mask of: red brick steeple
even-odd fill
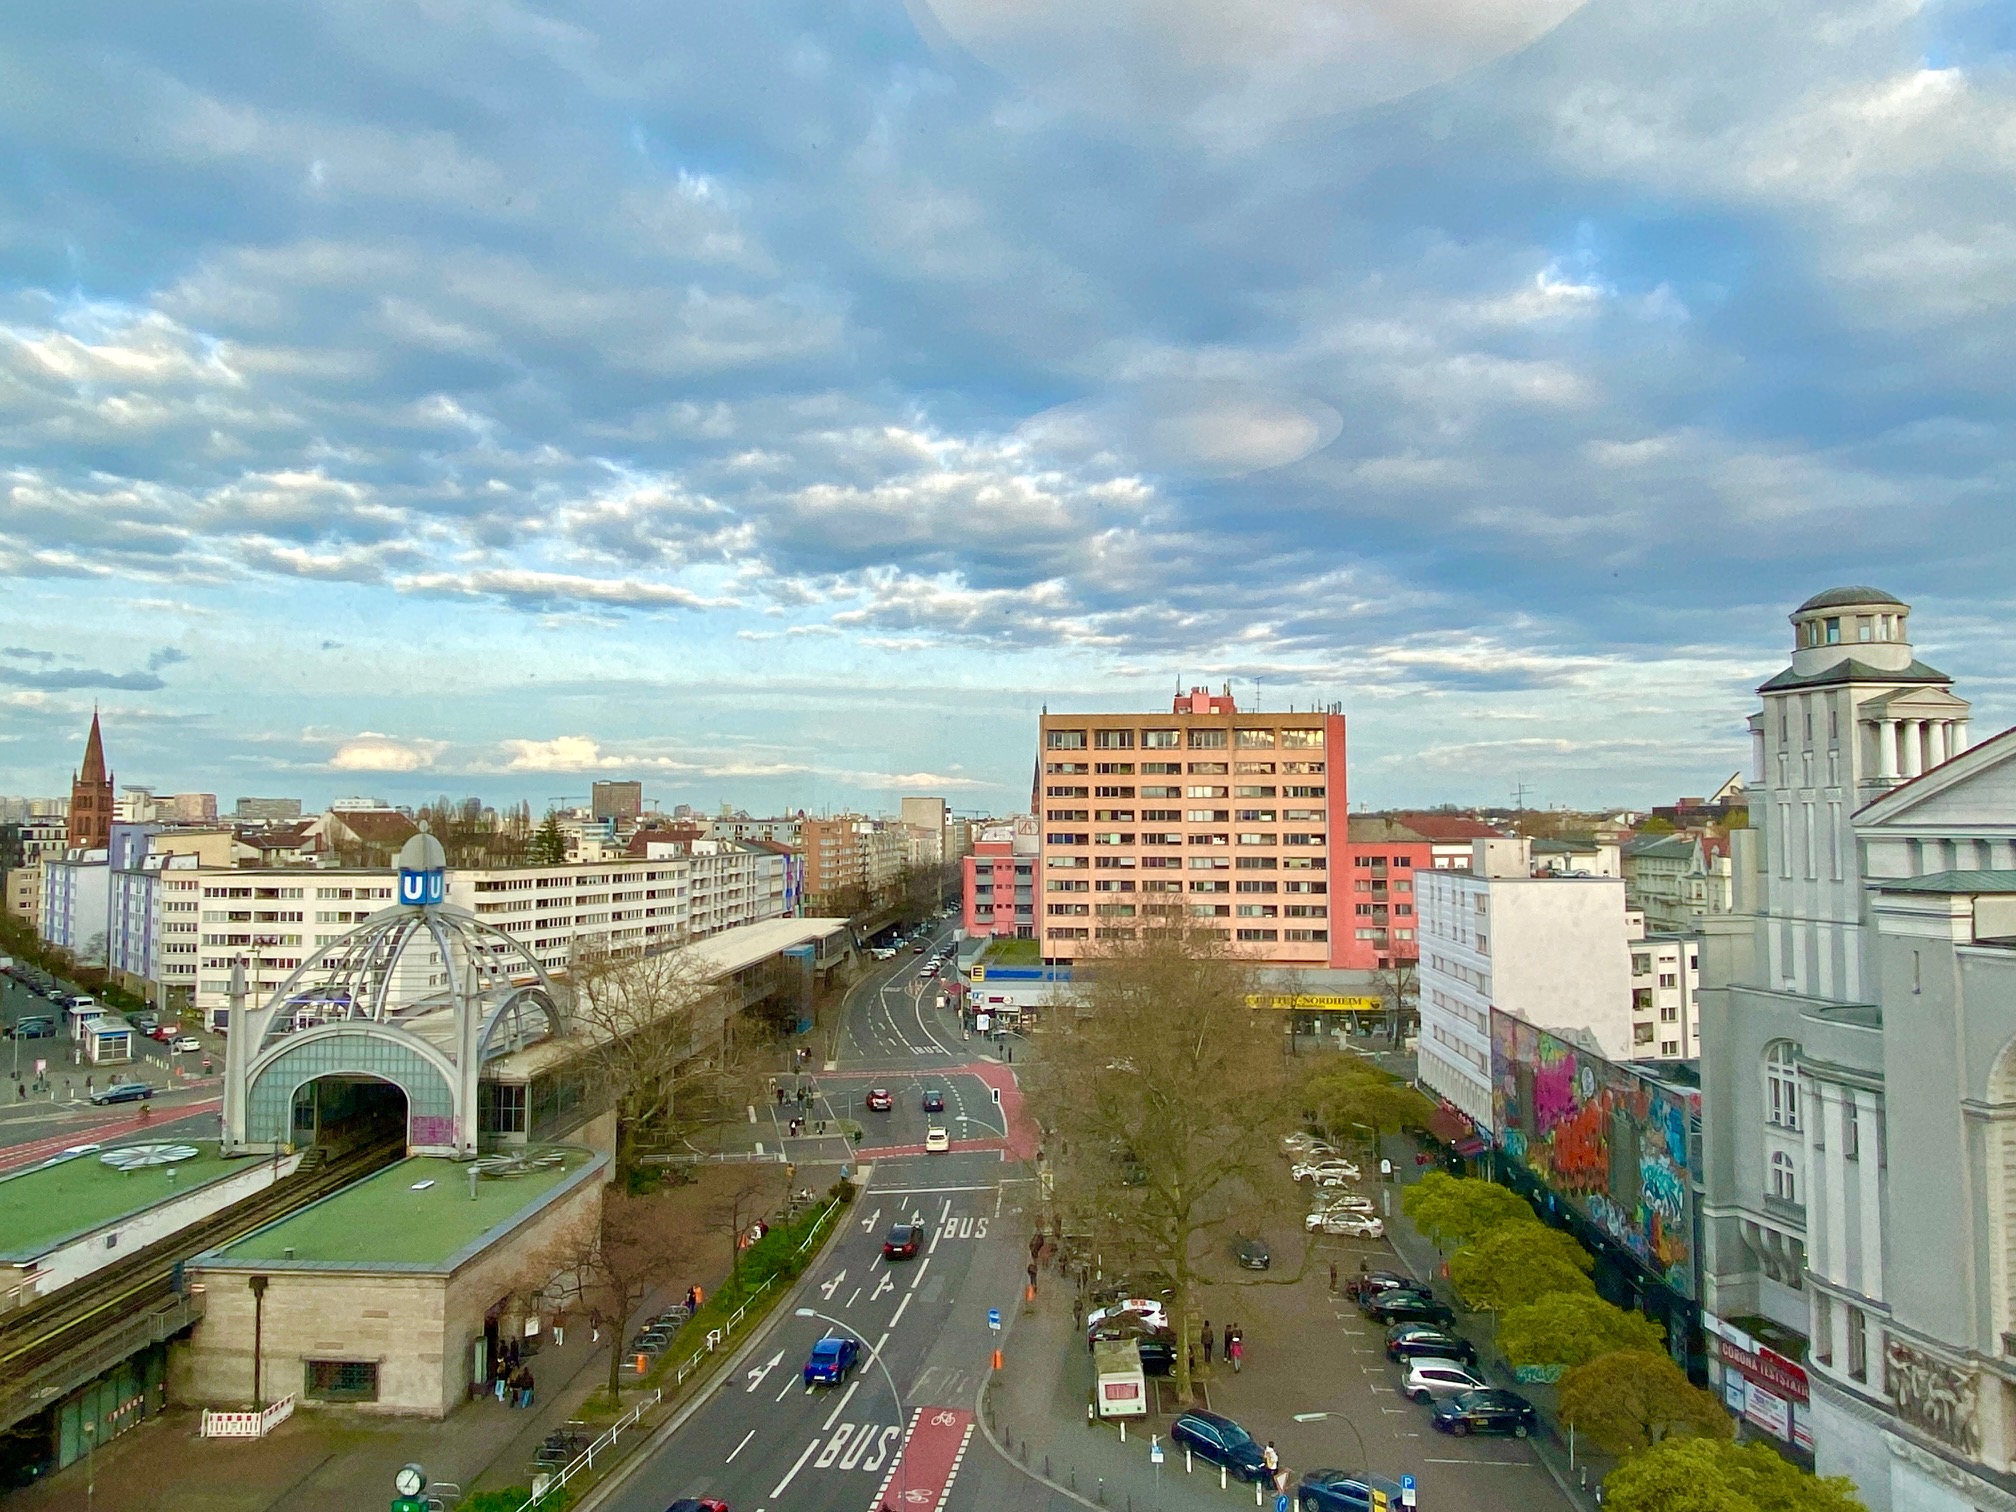
[[[110,825],[114,814],[112,777],[106,767],[98,714],[95,707],[81,771],[74,773],[67,827],[67,845],[71,848],[94,849],[108,847]]]

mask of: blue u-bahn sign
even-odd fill
[[[428,870],[412,870],[402,869],[399,874],[399,902],[411,906],[439,905],[445,901],[445,871],[440,869]]]

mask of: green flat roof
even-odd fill
[[[472,1201],[468,1163],[436,1157],[409,1157],[201,1258],[219,1264],[349,1268],[390,1266],[426,1271],[440,1271],[495,1230],[508,1227],[549,1199],[600,1157],[576,1147],[549,1147],[564,1156],[564,1163],[513,1177],[478,1177]]]
[[[122,1172],[102,1164],[96,1150],[0,1177],[0,1260],[27,1260],[46,1253],[58,1244],[238,1172],[255,1169],[258,1161],[225,1161],[218,1156],[217,1142],[156,1137],[113,1142],[106,1149],[146,1143],[171,1143],[192,1145],[200,1154],[176,1165]]]

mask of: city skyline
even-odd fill
[[[1821,587],[1871,581],[1920,606],[1924,655],[1976,688],[1990,729],[2013,671],[1992,629],[2006,606],[2010,179],[1970,144],[2008,140],[2016,105],[1988,6],[1777,15],[1719,0],[1682,21],[1639,0],[1528,0],[1487,32],[1448,6],[1414,7],[1411,33],[1367,45],[1350,0],[1310,0],[1306,29],[1261,25],[1267,7],[1021,8],[919,1],[830,16],[776,4],[681,20],[621,7],[561,20],[503,5],[401,18],[397,35],[332,6],[209,28],[49,11],[22,20],[0,116],[23,151],[0,171],[0,422],[8,505],[0,517],[0,789],[59,792],[92,699],[104,700],[131,780],[249,792],[486,792],[538,802],[607,774],[661,781],[672,800],[836,808],[915,790],[1015,806],[1040,708],[1156,708],[1174,686],[1232,682],[1244,705],[1344,703],[1367,803],[1498,802],[1521,780],[1544,802],[1621,803],[1711,786],[1743,761],[1742,721],[1794,605]]]

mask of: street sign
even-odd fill
[[[1151,1464],[1159,1466],[1165,1462],[1165,1452],[1163,1446],[1157,1441],[1151,1443]]]
[[[986,977],[986,968],[984,963],[976,962],[969,972],[970,979],[975,982],[985,981]]]
[[[1410,1474],[1403,1474],[1399,1481],[1402,1493],[1402,1506],[1412,1509],[1416,1504],[1416,1481],[1414,1476]]]
[[[1001,1090],[997,1087],[990,1088],[991,1099],[994,1105],[999,1106],[1001,1102]]]
[[[988,1313],[988,1324],[991,1330],[999,1331],[1001,1324],[1001,1315],[998,1308],[989,1308]]]

